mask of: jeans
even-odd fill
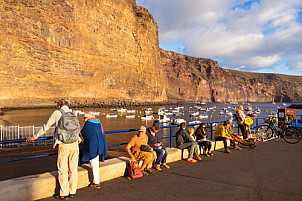
[[[165,148],[160,149],[156,148],[154,148],[154,152],[155,151],[157,155],[157,160],[156,158],[155,164],[158,165],[162,164],[164,165],[166,164],[166,160],[168,155],[168,150]]]
[[[214,141],[223,141],[224,147],[224,149],[227,149],[227,138],[225,137],[218,137],[214,139],[216,140]]]
[[[208,149],[209,152],[211,149],[212,143],[209,141],[201,141],[203,142],[199,142],[198,145],[205,148],[203,148],[203,149],[205,153]]]
[[[246,139],[247,137],[246,125],[244,124],[238,124],[238,126],[240,129],[242,133],[243,139]]]
[[[193,156],[198,156],[198,144],[195,142],[186,142],[181,144],[176,148],[183,149],[189,149],[189,154],[188,158],[193,158]]]

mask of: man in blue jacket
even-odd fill
[[[168,155],[168,151],[167,149],[163,147],[163,142],[159,142],[157,133],[160,128],[159,124],[156,122],[155,122],[152,127],[152,128],[147,130],[146,134],[148,137],[148,145],[156,152],[157,156],[157,158],[154,164],[154,169],[155,169],[159,171],[163,170],[159,166],[169,169],[171,168],[166,164],[166,160]]]

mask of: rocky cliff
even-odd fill
[[[256,102],[271,102],[273,99],[277,102],[281,101],[288,102],[302,102],[302,76],[293,76],[277,74],[255,73],[225,69],[220,67],[217,61],[204,58],[197,58],[183,55],[173,52],[161,49],[162,64],[168,81],[167,94],[170,99],[204,101],[225,102],[236,101],[241,102],[245,101]]]
[[[39,1],[33,0],[1,0],[0,5],[0,48],[1,52],[0,63],[0,99],[3,103],[9,99],[9,103],[32,101],[47,101],[63,97],[83,100],[91,98],[114,99],[112,98],[128,99],[134,101],[162,101],[166,100],[165,85],[160,65],[160,58],[158,36],[158,27],[152,16],[147,9],[137,6],[135,0],[43,0]]]
[[[0,0],[0,107],[22,107],[41,105],[49,106],[53,100],[64,97],[70,99],[75,105],[84,106],[99,106],[117,104],[124,105],[160,102],[168,100],[201,101],[253,101],[258,102],[279,101],[282,96],[283,101],[302,101],[301,83],[302,78],[298,76],[290,76],[271,74],[262,74],[228,70],[220,67],[217,61],[209,59],[191,57],[159,49],[158,34],[158,27],[152,16],[147,9],[137,6],[135,0],[25,0]]]

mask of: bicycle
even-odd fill
[[[302,133],[298,128],[294,127],[290,127],[290,123],[289,125],[288,120],[287,116],[286,119],[281,125],[280,127],[276,126],[278,122],[277,121],[277,117],[270,117],[265,119],[265,122],[269,124],[260,126],[257,130],[257,135],[259,136],[263,136],[267,139],[271,139],[275,137],[277,139],[283,138],[285,141],[291,144],[293,144],[297,143],[301,140],[302,134]]]

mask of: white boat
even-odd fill
[[[160,110],[158,110],[157,114],[160,115],[164,115],[166,113],[164,111]]]
[[[73,113],[77,116],[79,114],[84,114],[85,112],[80,111],[82,110],[73,110]]]
[[[220,115],[226,114],[222,111],[221,110]]]
[[[245,111],[252,111],[252,107],[247,107],[246,106]]]
[[[129,118],[135,118],[135,115],[127,115],[124,117]]]
[[[145,115],[139,119],[143,120],[153,120],[154,119],[153,115]]]
[[[170,121],[170,118],[165,115],[159,115],[159,119],[156,119],[160,122],[158,123],[166,123]]]
[[[201,107],[199,106],[194,106],[195,109],[201,109]]]
[[[288,104],[284,103],[281,105],[285,106]]]
[[[228,115],[231,116],[234,114],[231,112],[227,112]]]
[[[108,114],[107,113],[106,118],[113,118],[118,116],[118,114]]]
[[[199,112],[193,112],[195,113],[191,113],[190,116],[198,116],[199,114]]]
[[[127,110],[128,109],[121,108],[116,110],[118,111],[116,112],[126,112]]]
[[[137,111],[135,110],[127,110],[127,113],[135,113]]]
[[[99,112],[88,112],[95,115],[99,115],[101,113]]]
[[[207,114],[203,114],[198,117],[200,118],[208,118],[209,115]]]
[[[200,121],[192,121],[187,124],[198,124],[202,122]]]
[[[179,113],[179,110],[178,109],[174,109],[173,111],[172,109],[172,113]]]
[[[184,122],[187,122],[183,119],[173,119],[172,122],[172,124],[179,125]]]
[[[173,112],[168,112],[166,113],[164,114],[166,115],[173,115]]]
[[[151,114],[153,112],[151,111],[147,110],[143,112],[146,114]]]

